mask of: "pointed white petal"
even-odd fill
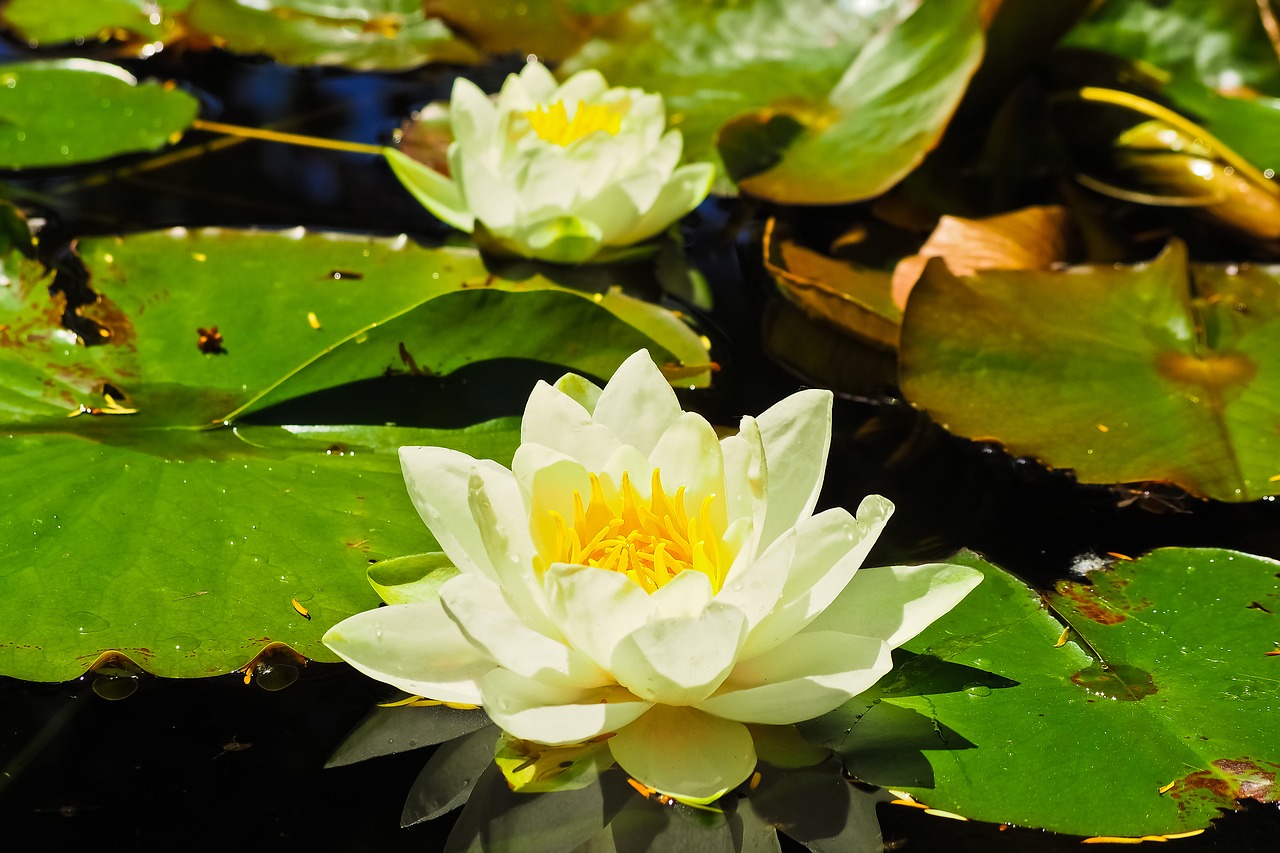
[[[617,681],[636,695],[662,705],[689,705],[706,698],[723,682],[733,668],[745,633],[745,618],[739,610],[726,604],[712,602],[698,615],[655,619],[627,635],[617,646],[612,658],[612,672]]]
[[[457,77],[452,88],[449,112],[449,120],[454,139],[461,147],[478,155],[481,150],[493,148],[497,141],[496,132],[498,117],[497,111],[491,99],[471,81],[463,77]]]
[[[441,601],[446,612],[469,641],[485,656],[511,672],[557,687],[577,689],[604,686],[614,682],[584,656],[563,644],[532,629],[508,606],[497,588],[480,575],[461,575],[445,585],[441,592]]]
[[[856,519],[842,509],[832,509],[801,521],[795,528],[795,554],[782,592],[774,608],[750,633],[742,657],[749,658],[773,648],[800,631],[826,609],[846,587],[870,550],[892,511],[892,504],[882,497],[873,495],[863,500]],[[845,633],[859,633],[856,628],[848,628]]]
[[[445,612],[439,599],[412,604],[389,606],[355,614],[329,629],[322,640],[327,646],[358,670],[375,679],[392,685],[411,694],[441,701],[477,704],[481,702],[480,679],[495,669],[496,664],[472,645]]]
[[[496,583],[498,580],[480,531],[468,505],[469,484],[473,471],[498,478],[511,473],[495,462],[475,459],[460,452],[440,447],[402,447],[399,453],[408,492],[421,517],[451,561],[463,572],[480,571]]]
[[[592,567],[556,564],[547,571],[543,579],[550,613],[570,644],[584,653],[605,670],[611,670],[610,662],[619,643],[647,621],[652,607],[648,594],[635,583],[620,573]]]
[[[664,489],[671,495],[681,486],[685,486],[684,504],[685,511],[690,518],[697,516],[706,498],[713,497],[712,521],[721,532],[726,525],[724,466],[719,440],[714,430],[705,419],[696,413],[685,412],[666,429],[649,455],[650,464],[661,472]]]
[[[611,245],[628,245],[642,241],[657,234],[693,210],[707,197],[715,176],[715,167],[709,163],[695,163],[678,168],[662,187],[653,204],[633,227],[613,238]]]
[[[765,547],[778,536],[812,513],[823,481],[830,443],[832,396],[830,391],[814,389],[793,394],[768,409],[756,419],[764,446],[769,498],[768,511],[761,537],[761,547]]]
[[[625,727],[651,707],[649,703],[641,701],[621,688],[607,687],[588,690],[572,690],[554,687],[539,681],[527,679],[502,669],[495,669],[482,679],[483,706],[490,718],[507,733],[518,738],[551,745],[578,743]]]
[[[609,428],[620,442],[634,446],[647,456],[651,452],[664,432],[683,413],[673,390],[646,350],[641,350],[626,359],[603,389],[593,415],[595,422]]]
[[[808,626],[808,631],[841,631],[884,639],[892,647],[897,647],[909,640],[942,615],[948,612],[982,581],[981,573],[969,567],[943,563],[913,566],[874,567],[860,571],[836,600]]]
[[[608,428],[594,423],[589,412],[568,395],[544,382],[539,382],[533,390],[526,405],[521,426],[521,445],[533,443],[552,449],[580,462],[590,471],[601,471],[611,455],[617,450],[620,443]]]
[[[889,646],[880,640],[830,631],[801,633],[764,654],[738,663],[729,679],[716,694],[695,706],[711,714],[745,722],[784,725],[814,718],[833,710],[853,696],[871,687],[892,668]]]
[[[711,716],[691,708],[656,706],[609,740],[610,750],[621,768],[643,784],[670,795],[699,799],[714,798],[744,781],[755,770],[756,758],[753,741],[746,727],[739,723]]]
[[[579,101],[590,103],[596,100],[608,89],[608,84],[602,74],[594,69],[587,69],[571,75],[548,99],[563,101],[568,109],[575,107]]]

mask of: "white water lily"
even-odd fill
[[[627,360],[603,390],[574,375],[536,387],[528,401],[512,469],[441,447],[402,447],[403,467],[411,499],[459,574],[415,601],[354,615],[331,629],[323,640],[344,659],[372,677],[431,699],[478,704],[513,738],[551,746],[606,738],[614,760],[638,781],[665,793],[693,799],[711,798],[745,780],[757,763],[748,723],[790,724],[824,714],[871,686],[891,668],[890,651],[955,606],[981,578],[973,569],[947,564],[857,570],[893,510],[879,495],[864,499],[855,517],[839,508],[813,514],[829,451],[832,395],[815,389],[791,395],[723,440],[701,416],[682,411],[670,386],[643,350]]]
[[[663,98],[636,88],[609,87],[599,71],[580,71],[560,85],[544,66],[532,60],[517,74],[509,75],[495,101],[464,77],[455,80],[449,110],[453,140],[448,148],[449,177],[391,148],[385,152],[389,163],[405,187],[438,218],[502,252],[556,262],[579,263],[596,258],[602,250],[629,246],[656,235],[697,206],[707,196],[715,173],[710,162],[678,166],[684,144],[678,130],[667,130]]]

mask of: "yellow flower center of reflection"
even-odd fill
[[[550,105],[540,105],[535,109],[523,113],[540,139],[563,147],[594,132],[603,131],[615,136],[619,133],[621,120],[626,110],[608,106],[593,104],[589,105],[579,101],[570,121],[563,100]]]
[[[670,496],[662,488],[659,470],[653,471],[650,497],[646,498],[637,491],[624,472],[617,494],[607,496],[599,478],[591,473],[591,495],[585,505],[582,494],[574,492],[574,516],[571,524],[555,511],[551,512],[556,528],[556,544],[552,561],[590,566],[622,573],[650,593],[665,585],[681,572],[693,570],[707,575],[715,592],[721,588],[728,561],[712,522],[712,495],[705,498],[697,515],[689,518],[684,507],[684,486]]]

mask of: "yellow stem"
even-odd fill
[[[196,119],[192,125],[192,129],[224,134],[231,136],[256,139],[300,146],[376,155],[381,155],[385,149],[381,146],[266,130]]]
[[[1276,195],[1280,195],[1280,189],[1252,164],[1202,128],[1183,116],[1157,103],[1125,91],[1094,87],[1086,87],[1079,90],[1077,94],[1082,100],[1105,103],[1126,108],[1163,122],[1192,137],[1197,137],[1214,150],[1220,159],[1233,167],[1259,186]]]

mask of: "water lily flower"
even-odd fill
[[[748,724],[787,725],[826,713],[871,686],[891,668],[890,651],[958,603],[981,578],[972,568],[946,564],[857,570],[893,510],[879,495],[865,498],[855,516],[840,507],[814,514],[830,443],[832,394],[801,390],[755,418],[743,417],[737,434],[721,439],[703,417],[681,410],[674,393],[645,351],[628,358],[603,390],[574,374],[532,390],[512,468],[439,447],[402,447],[401,458],[410,496],[457,573],[442,584],[419,585],[413,601],[355,615],[330,629],[323,641],[357,669],[403,690],[438,700],[478,704],[511,738],[551,746],[606,741],[614,761],[639,782],[664,793],[691,799],[710,799],[744,781],[758,759]]]
[[[449,177],[393,149],[386,149],[386,158],[403,185],[437,217],[457,229],[474,234],[482,246],[502,252],[555,262],[576,263],[602,258],[602,250],[629,246],[654,236],[695,208],[708,195],[715,167],[704,162],[679,166],[684,141],[679,130],[665,130],[666,118],[662,97],[636,88],[609,87],[599,71],[580,71],[560,85],[544,66],[532,60],[517,74],[509,75],[495,101],[464,77],[456,80],[452,90],[449,115],[453,138],[447,154]]]

